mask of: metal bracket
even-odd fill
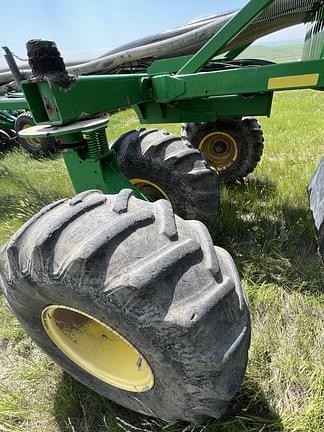
[[[95,128],[99,128],[106,127],[108,123],[108,119],[106,118],[95,119],[85,120],[75,122],[71,124],[62,126],[53,126],[50,124],[46,124],[38,125],[24,129],[19,132],[19,136],[23,138],[31,138],[38,137],[42,138],[49,137],[57,137],[61,136],[68,135],[80,132],[84,133],[91,132]]]

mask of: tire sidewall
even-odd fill
[[[160,340],[154,340],[154,333],[138,329],[117,306],[110,302],[107,296],[98,294],[100,290],[95,289],[98,295],[96,297],[89,295],[82,295],[76,291],[73,295],[68,295],[68,290],[64,290],[64,281],[60,284],[46,284],[38,285],[36,292],[31,284],[25,281],[22,285],[24,292],[28,291],[28,302],[21,303],[19,299],[20,295],[18,291],[11,292],[8,299],[11,308],[26,331],[41,349],[50,357],[66,372],[86,386],[103,396],[123,406],[144,414],[161,418],[161,406],[165,411],[165,418],[179,415],[172,399],[172,404],[168,405],[168,393],[177,394],[183,394],[183,382],[179,379],[183,374],[180,365],[173,364],[170,358],[166,358],[160,345]],[[42,311],[47,307],[55,304],[79,310],[97,319],[122,335],[142,354],[151,367],[154,377],[154,385],[151,390],[139,393],[126,391],[110,385],[91,375],[67,357],[51,340],[44,329],[41,320]],[[169,328],[169,337],[172,338],[172,332]],[[155,414],[155,408],[159,410],[159,414]]]
[[[220,204],[220,197],[218,176],[214,168],[210,167],[205,157],[201,152],[194,149],[190,142],[182,137],[178,137],[167,132],[154,129],[143,129],[128,132],[113,143],[112,148],[116,153],[120,169],[128,179],[138,179],[153,183],[165,193],[171,203],[175,213],[184,219],[198,220],[204,223],[210,230],[214,230],[218,223]],[[169,145],[175,145],[173,151],[169,152]],[[177,158],[177,151],[180,156]]]
[[[192,188],[189,183],[190,175],[181,173],[177,173],[174,169],[171,174],[170,170],[160,163],[156,163],[154,159],[137,159],[128,159],[126,163],[120,162],[120,166],[127,178],[140,178],[154,183],[164,191],[172,205],[175,213],[181,217],[187,217],[187,213],[189,208],[195,205],[195,201],[192,195]]]

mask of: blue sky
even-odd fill
[[[59,0],[5,0],[1,4],[0,46],[9,46],[18,56],[25,57],[25,44],[29,39],[38,38],[54,40],[57,44],[63,56],[66,60],[91,58],[95,57],[112,48],[139,38],[175,27],[197,18],[242,7],[248,0],[231,0],[225,1],[201,0]],[[287,30],[283,34],[268,36],[267,41],[302,39],[304,30],[300,26]],[[0,60],[0,68],[5,65],[1,55]]]

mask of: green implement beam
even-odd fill
[[[270,116],[273,96],[272,92],[246,96],[233,96],[199,99],[180,101],[170,104],[162,104],[152,101],[133,106],[139,118],[140,122],[144,124],[151,123],[171,123],[194,122],[214,122],[216,118],[226,117],[242,117],[242,113],[246,116]]]
[[[29,109],[28,103],[24,97],[18,98],[0,97],[0,110],[12,110],[25,109]]]
[[[230,42],[262,12],[275,0],[252,0],[244,7],[205,44],[178,72],[177,75],[191,74],[197,72],[209,61],[215,56]]]
[[[70,89],[66,90],[45,81],[37,84],[22,83],[27,98],[37,109],[32,112],[36,122],[40,123],[49,121],[54,125],[59,125],[105,112],[132,105],[143,107],[148,103],[169,104],[154,110],[156,115],[148,115],[140,108],[143,113],[140,118],[150,118],[152,122],[176,122],[180,112],[175,116],[174,104],[178,101],[187,101],[186,107],[182,117],[179,121],[195,121],[193,112],[197,112],[196,121],[210,121],[211,113],[216,117],[215,111],[219,112],[221,108],[220,104],[224,101],[224,115],[255,115],[269,114],[269,102],[266,98],[262,107],[262,96],[258,101],[254,113],[248,97],[267,94],[280,90],[307,88],[324,88],[324,59],[302,62],[294,62],[285,64],[245,67],[209,72],[203,72],[186,75],[172,75],[168,74],[149,76],[145,74],[133,75],[79,77]],[[194,106],[193,101],[197,99],[201,100],[200,107]],[[238,97],[235,101],[226,97]],[[225,99],[213,99],[218,96]],[[183,115],[186,110],[189,116]],[[203,111],[206,115],[204,119]]]
[[[41,123],[50,121],[52,125],[60,125],[75,120],[89,117],[98,114],[124,107],[127,107],[133,104],[146,101],[151,99],[149,88],[149,83],[147,74],[131,74],[133,75],[85,76],[78,77],[71,87],[67,89],[63,89],[56,85],[47,81],[43,81],[35,84],[24,81],[21,84],[27,100],[32,101],[32,112],[36,123]]]
[[[70,89],[63,89],[46,81],[35,83],[22,82],[28,103],[33,107],[33,115],[36,123],[49,122],[54,125],[58,125],[89,117],[114,110],[118,108],[134,105],[144,106],[150,102],[169,105],[163,113],[163,105],[160,115],[156,109],[156,116],[142,116],[149,118],[154,122],[176,121],[173,108],[177,101],[192,101],[200,98],[203,109],[189,108],[189,102],[185,109],[191,112],[189,117],[180,121],[194,120],[193,112],[197,110],[197,121],[209,121],[210,115],[216,107],[218,112],[220,99],[213,101],[213,97],[245,96],[236,100],[237,104],[234,109],[231,99],[224,99],[225,112],[228,106],[228,115],[237,115],[240,110],[242,115],[248,115],[244,110],[248,107],[250,113],[252,108],[247,102],[246,96],[269,94],[274,91],[307,88],[324,89],[324,59],[310,61],[247,67],[242,67],[217,71],[196,73],[185,75],[172,75],[168,74],[149,76],[145,74],[124,75],[86,76],[78,77]],[[255,110],[268,113],[268,100],[265,100],[265,107],[259,105]],[[202,111],[206,112],[206,120],[202,118]],[[210,110],[205,109],[208,105],[205,100],[209,101]],[[167,114],[172,112],[171,119]]]
[[[231,95],[241,95],[262,93],[272,91],[289,90],[305,88],[311,88],[324,89],[324,59],[311,61],[303,62],[294,62],[286,64],[278,64],[262,66],[241,68],[235,69],[210,72],[196,73],[189,75],[178,75],[174,76],[166,75],[152,77],[153,100],[165,103],[196,98]]]
[[[11,111],[2,110],[1,112],[0,110],[0,129],[4,129],[5,130],[10,129],[14,129],[15,128],[15,124],[16,116],[12,114],[14,113]]]

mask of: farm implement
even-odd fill
[[[241,385],[247,364],[250,335],[249,311],[235,263],[227,251],[213,244],[210,234],[217,224],[220,201],[218,181],[237,182],[252,172],[263,154],[263,132],[254,116],[270,116],[274,91],[305,89],[322,90],[324,86],[323,1],[251,0],[241,11],[195,22],[175,31],[132,43],[93,61],[66,67],[54,42],[35,40],[27,42],[29,66],[18,80],[36,126],[21,129],[20,136],[26,140],[52,139],[56,150],[62,153],[76,196],[48,204],[13,235],[0,251],[0,283],[10,308],[36,343],[68,373],[100,394],[134,411],[167,420],[181,419],[201,424],[207,417],[221,417]],[[276,65],[262,60],[237,58],[254,40],[263,35],[300,22],[309,22],[302,61]],[[149,129],[127,131],[109,147],[105,131],[109,124],[105,113],[132,106],[142,123],[182,123],[182,136],[178,137],[163,130]],[[323,252],[323,161],[309,186],[310,204],[314,218],[319,245]],[[18,103],[2,97],[0,109],[18,109]],[[0,83],[12,78],[11,72],[0,74]],[[10,70],[17,77],[15,65]]]
[[[51,155],[55,152],[54,141],[55,140],[46,138],[45,139],[31,138],[23,139],[18,136],[19,132],[22,130],[35,125],[31,114],[28,109],[28,105],[23,95],[16,92],[12,92],[3,97],[0,96],[0,103],[3,107],[0,111],[0,152],[4,152],[11,149],[11,148],[19,145],[28,153],[36,157],[42,157]]]

